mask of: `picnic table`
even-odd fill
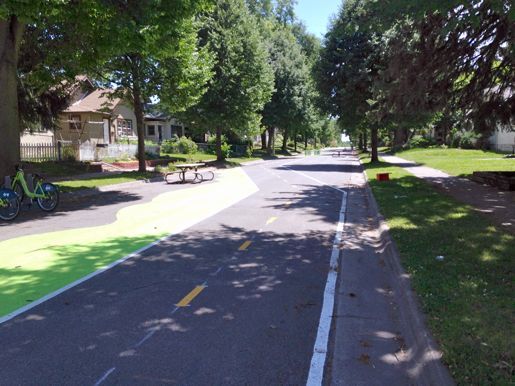
[[[205,163],[190,163],[186,164],[178,164],[174,166],[180,171],[178,172],[171,172],[166,174],[165,179],[166,183],[173,183],[173,175],[179,174],[180,183],[192,182],[195,183],[213,180],[215,174],[211,171],[204,172],[205,176],[198,172],[199,167],[205,166]],[[191,170],[193,170],[194,177],[187,180],[186,173]]]
[[[180,173],[182,174],[181,179],[181,183],[185,183],[186,181],[186,172],[189,170],[194,170],[195,174],[195,181],[197,178],[197,174],[198,168],[205,165],[205,163],[191,163],[187,164],[179,164],[174,166],[180,169]]]

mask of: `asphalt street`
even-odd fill
[[[345,187],[347,174],[342,173],[342,160],[329,157],[308,157],[299,159],[279,160],[246,167],[245,171],[259,188],[258,192],[227,209],[123,263],[0,325],[0,383],[8,385],[112,384],[306,384],[322,307],[323,295],[342,197],[341,188]],[[120,207],[132,203],[114,198],[111,204],[107,202],[94,208],[83,208],[87,225],[109,221]],[[47,226],[70,227],[81,223],[79,213],[70,211],[61,216],[49,217]],[[134,201],[145,199],[167,187],[152,184],[141,191]],[[26,223],[23,232],[30,233],[32,228]]]

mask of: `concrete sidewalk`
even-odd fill
[[[346,220],[341,253],[341,263],[335,308],[332,354],[329,373],[330,381],[332,385],[454,385],[453,381],[447,369],[440,360],[442,354],[428,332],[415,295],[410,286],[409,279],[401,267],[399,254],[389,235],[387,225],[380,215],[374,198],[367,184],[360,163],[354,158],[350,172],[349,184],[346,188],[348,195]]]
[[[399,157],[384,154],[380,154],[381,158],[386,162],[403,168],[415,176],[421,178],[435,186],[440,191],[449,195],[455,199],[469,205],[475,210],[484,215],[494,223],[506,231],[515,234],[515,192],[511,191],[500,191],[496,188],[488,185],[484,185],[471,181],[467,179],[449,175],[439,170],[417,164]]]

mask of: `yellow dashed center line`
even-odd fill
[[[253,242],[249,240],[245,241],[238,249],[240,251],[246,250],[250,245]]]
[[[178,303],[175,305],[178,307],[184,307],[189,306],[189,303],[201,292],[207,287],[202,285],[201,286],[197,286],[189,293]]]
[[[271,217],[267,220],[266,225],[268,225],[272,223],[278,219],[278,217],[274,217],[276,216],[272,217]]]

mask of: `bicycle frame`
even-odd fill
[[[27,183],[25,179],[23,170],[17,170],[15,177],[12,182],[12,188],[14,189],[16,182],[19,182],[26,196],[31,199],[43,198],[47,198],[47,196],[43,189],[41,185],[41,181],[38,181],[34,187],[34,191],[32,193],[29,189]]]

